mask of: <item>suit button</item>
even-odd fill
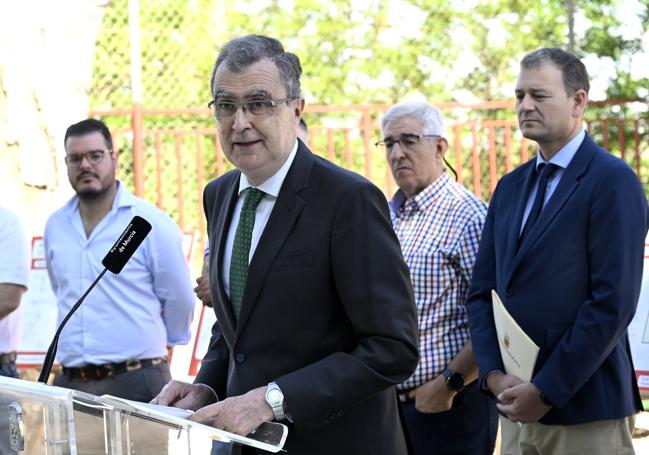
[[[237,363],[241,363],[245,362],[246,357],[244,353],[238,353],[236,356],[236,361]]]
[[[511,288],[507,288],[506,291],[506,295],[507,297],[511,297],[513,294],[513,292]]]

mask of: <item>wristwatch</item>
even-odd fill
[[[449,368],[445,368],[441,375],[445,378],[447,389],[457,392],[461,391],[465,387],[464,381],[464,377],[459,373],[454,371]]]
[[[286,417],[283,410],[284,396],[280,388],[275,382],[272,382],[267,385],[267,389],[265,397],[266,401],[272,409],[275,417],[275,420],[280,421],[285,419]]]

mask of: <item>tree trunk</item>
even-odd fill
[[[41,235],[47,216],[71,194],[64,163],[63,137],[67,126],[86,117],[89,109],[87,93],[90,87],[95,41],[100,25],[106,0],[67,0],[63,3],[49,0],[25,0],[7,4],[0,16],[0,176],[1,194],[0,205],[13,209],[21,215],[31,235]]]

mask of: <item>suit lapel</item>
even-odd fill
[[[532,186],[535,182],[535,158],[526,164],[530,168],[518,175],[518,181],[513,183],[514,189],[522,189],[518,193],[515,207],[515,215],[512,217],[507,236],[506,247],[506,259],[505,270],[512,270],[511,264],[517,252],[520,229],[524,212],[529,194]]]
[[[268,221],[265,227],[250,264],[238,322],[236,326],[235,342],[245,325],[256,303],[264,281],[276,257],[286,240],[305,205],[305,201],[300,197],[299,192],[307,186],[313,162],[313,157],[308,149],[300,141],[295,158],[284,181]]]
[[[215,283],[216,293],[219,301],[223,303],[221,307],[225,316],[225,321],[221,318],[221,328],[227,333],[234,334],[236,325],[236,322],[230,301],[225,292],[222,277],[223,256],[225,251],[225,246],[234,208],[238,199],[239,177],[239,172],[226,190],[224,200],[220,202],[227,210],[219,210],[219,206],[214,208],[212,213],[218,213],[218,217],[214,226],[213,232],[217,234],[214,243],[210,242],[210,255],[214,254],[211,263],[210,271],[211,277],[211,282]],[[215,203],[219,203],[218,198],[216,198]],[[218,305],[214,305],[215,311]]]
[[[512,274],[525,256],[538,240],[555,218],[559,215],[561,210],[565,205],[579,185],[579,181],[585,173],[590,162],[594,154],[595,145],[587,134],[582,143],[568,166],[565,170],[557,187],[546,205],[543,209],[536,223],[525,240],[518,252],[514,257],[511,269]]]

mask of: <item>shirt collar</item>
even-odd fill
[[[413,210],[424,210],[432,205],[439,197],[439,196],[450,181],[450,175],[445,171],[437,179],[418,193],[408,199],[400,188],[395,194],[389,204],[391,210],[396,216],[401,212]]]
[[[544,159],[540,150],[538,152],[535,165],[538,173],[539,165],[550,163],[554,164],[564,169],[566,169],[570,163],[584,139],[585,135],[585,131],[581,130],[576,136],[565,145],[547,162]]]
[[[270,177],[265,181],[256,187],[265,193],[274,197],[277,198],[283,183],[296,155],[298,144],[297,140],[296,140],[291,152],[283,165]],[[245,190],[250,187],[254,187],[243,173],[240,174],[238,196]]]

